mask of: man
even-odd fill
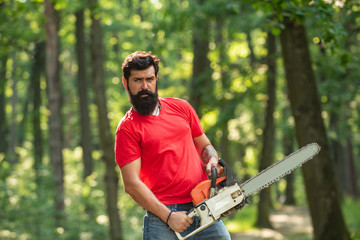
[[[211,176],[211,168],[215,166],[220,176],[223,172],[223,168],[218,163],[218,156],[201,126],[197,114],[187,101],[174,98],[158,98],[157,84],[158,80],[159,58],[149,52],[134,52],[125,59],[122,65],[123,76],[122,81],[125,88],[128,92],[132,107],[119,123],[116,133],[115,148],[116,161],[120,168],[126,192],[142,207],[147,211],[144,218],[143,239],[148,240],[158,239],[163,240],[178,239],[173,231],[188,233],[194,230],[199,223],[198,219],[194,220],[188,217],[187,213],[192,207],[190,192],[199,182],[208,179],[207,174]],[[230,239],[230,235],[221,221],[188,239]]]

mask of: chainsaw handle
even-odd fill
[[[176,235],[179,240],[183,240],[197,233],[199,231],[194,230],[196,231],[194,231],[190,234],[187,234],[189,235],[183,237],[179,232],[175,232]],[[188,217],[193,218],[196,216],[198,216],[197,212],[195,208],[192,208],[188,214]]]
[[[211,172],[212,173],[211,178],[211,188],[215,188],[216,186],[217,171],[216,167],[212,167]]]
[[[215,222],[212,217],[208,217],[208,221],[204,221],[199,222],[202,224],[199,227],[187,235],[186,236],[182,236],[179,232],[175,232],[176,235],[179,240],[184,240],[194,235],[208,227],[214,223],[216,223]],[[196,216],[201,218],[197,209],[195,208],[192,208],[188,214],[188,217],[192,218],[196,217]]]
[[[212,167],[211,172],[212,170],[211,181],[210,196],[211,197],[213,197],[215,193],[216,181],[217,175],[217,171],[216,167]]]

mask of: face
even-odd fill
[[[156,92],[156,86],[157,78],[155,75],[155,70],[153,66],[150,66],[149,68],[142,70],[131,70],[130,73],[128,84],[128,89],[130,93],[134,95],[138,93],[139,91],[144,90],[148,90],[152,92]]]
[[[128,91],[131,103],[137,112],[143,115],[151,114],[154,110],[158,103],[157,86],[157,78],[155,75],[155,70],[153,66],[143,70],[131,70],[128,82],[123,77],[123,83],[125,87]]]

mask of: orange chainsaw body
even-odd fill
[[[190,194],[191,194],[193,204],[196,205],[205,200],[209,198],[210,196],[211,180],[206,180],[201,182],[193,189],[192,190]],[[226,176],[215,179],[216,180],[216,185],[217,185],[225,180],[226,180]]]

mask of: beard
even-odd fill
[[[157,86],[156,87],[156,91],[154,92],[147,90],[142,90],[138,92],[138,93],[134,95],[129,91],[128,91],[130,99],[132,105],[139,114],[144,115],[151,115],[154,111],[158,103],[158,99]],[[146,97],[142,97],[142,95],[147,95]]]

